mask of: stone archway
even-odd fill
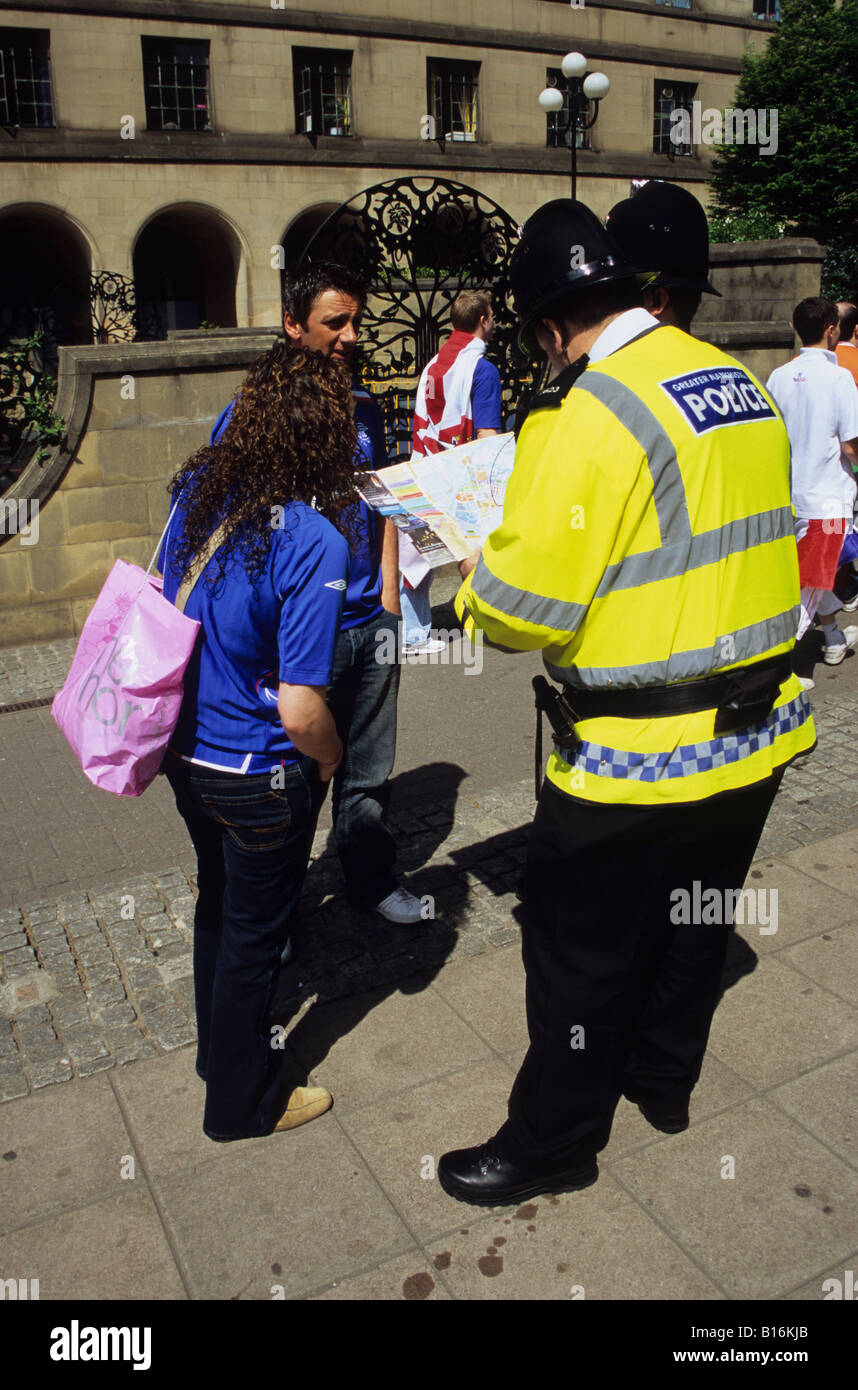
[[[213,209],[191,204],[179,204],[159,210],[138,233],[133,252],[134,283],[138,316],[147,327],[138,336],[163,339],[171,329],[196,329],[205,324],[218,327],[236,327],[236,294],[241,248],[234,230]]]
[[[16,338],[28,338],[36,331],[43,332],[45,357],[55,365],[57,345],[92,343],[90,296],[91,251],[83,235],[63,213],[49,207],[23,204],[0,210],[0,341]]]

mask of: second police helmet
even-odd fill
[[[538,208],[523,226],[520,239],[510,261],[509,282],[520,323],[519,342],[523,347],[535,322],[556,299],[590,286],[633,277],[646,267],[640,262],[629,259],[619,250],[610,234],[591,210],[582,202],[558,198]]]
[[[625,252],[633,255],[649,273],[643,282],[645,287],[673,287],[697,290],[720,296],[709,280],[709,238],[707,218],[703,208],[693,194],[675,184],[653,179],[631,197],[617,203],[608,215],[606,225],[612,237]]]

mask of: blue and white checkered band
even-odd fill
[[[681,412],[696,434],[703,435],[712,430],[750,421],[776,418],[775,412],[757,385],[742,368],[727,366],[701,370],[689,375],[671,378],[658,383]]]
[[[811,708],[806,696],[803,692],[793,700],[772,712],[763,723],[738,732],[703,742],[681,746],[670,752],[643,754],[607,747],[584,740],[569,765],[597,776],[635,780],[652,783],[667,778],[685,777],[733,764],[773,744],[778,736],[801,727],[811,715]]]

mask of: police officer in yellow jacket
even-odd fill
[[[600,222],[583,204],[560,200],[543,206],[526,224],[509,272],[524,335],[533,335],[555,363],[582,367],[558,409],[529,416],[521,433],[500,527],[489,537],[457,600],[461,617],[507,650],[540,650],[559,691],[546,700],[556,736],[529,841],[525,884],[523,947],[530,1046],[511,1093],[507,1122],[489,1142],[442,1156],[438,1177],[448,1194],[481,1205],[523,1200],[542,1192],[577,1190],[593,1182],[620,1095],[636,1102],[652,1126],[671,1134],[685,1129],[718,994],[732,914],[785,766],[816,741],[809,705],[790,663],[800,596],[790,500],[788,438],[770,397],[741,363],[650,316],[641,306],[639,283]]]

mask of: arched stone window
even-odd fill
[[[92,339],[90,296],[91,253],[84,237],[74,224],[58,210],[38,205],[16,205],[0,210],[0,341],[5,342],[11,337],[29,337],[37,329],[44,331],[46,352],[56,362],[56,345],[91,343]]]
[[[179,204],[162,210],[153,216],[138,236],[133,253],[134,278],[138,313],[148,326],[146,336],[163,339],[172,329],[193,329],[205,325],[222,328],[236,326],[236,288],[241,252],[240,241],[229,224],[212,209],[190,204]]]

